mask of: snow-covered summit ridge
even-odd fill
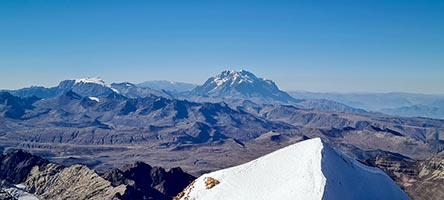
[[[294,144],[276,151],[244,164],[203,175],[181,193],[180,199],[192,199],[196,200],[205,199],[312,199],[410,199],[385,173],[378,169],[366,166],[345,155],[331,148],[319,138],[315,138]]]
[[[96,77],[97,78],[81,78],[65,80],[60,82],[58,86],[53,89],[57,91],[56,95],[58,93],[64,93],[67,91],[71,90],[76,93],[82,96],[91,96],[100,97],[107,96],[112,93],[120,93],[120,92],[109,84],[108,83],[107,85],[105,81],[101,79]]]
[[[244,82],[252,83],[255,81],[264,79],[258,78],[252,73],[242,69],[238,71],[234,70],[225,70],[220,73],[214,77],[213,76],[213,81],[219,86],[223,85],[225,83],[230,81],[230,84],[233,85],[237,83],[238,84]]]
[[[101,79],[97,77],[90,78],[88,77],[89,78],[84,78],[74,79],[76,85],[77,84],[88,83],[92,83],[101,85],[106,86],[105,81],[104,81]]]

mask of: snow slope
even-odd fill
[[[214,200],[221,199],[239,200],[258,199],[299,199],[303,200],[318,199],[410,199],[385,173],[378,169],[366,166],[343,154],[329,147],[318,138],[314,138],[286,147],[247,163],[234,167],[202,175],[193,183],[184,190],[181,199],[210,199]]]
[[[38,200],[38,198],[34,195],[27,192],[26,191],[26,186],[22,184],[17,184],[19,185],[12,186],[8,188],[4,188],[5,193],[6,192],[13,197],[18,200]]]

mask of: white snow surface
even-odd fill
[[[90,78],[88,77],[89,78],[84,78],[74,79],[76,85],[81,84],[85,84],[89,83],[96,84],[106,87],[107,87],[114,91],[113,92],[121,94],[120,93],[120,92],[114,88],[111,87],[111,85],[107,84],[101,79],[97,77]]]
[[[94,78],[85,78],[75,79],[75,84],[86,83],[92,83],[101,85],[106,86],[105,82],[101,79],[96,77]]]
[[[100,102],[99,98],[95,97],[88,97],[89,99],[93,101]]]
[[[36,196],[25,191],[26,186],[23,184],[18,184],[14,186],[16,187],[12,187],[4,189],[4,191],[5,191],[9,194],[15,198],[19,200],[38,200],[38,198]]]
[[[224,71],[216,76],[217,77],[213,77],[213,82],[215,82],[217,86],[218,87],[224,84],[230,80],[231,80],[231,84],[229,85],[232,85],[244,82],[245,81],[251,83],[254,81],[248,75],[244,75],[242,74],[245,70],[236,71],[234,70],[226,70]],[[223,75],[226,75],[224,78]]]
[[[226,200],[273,199],[299,199],[303,200],[338,199],[344,200],[351,199],[410,199],[385,173],[378,169],[363,165],[352,158],[329,147],[318,137],[291,145],[244,164],[203,175],[184,190],[184,196],[180,199],[199,200],[217,200],[222,199]],[[208,176],[221,182],[208,190],[205,184],[205,181]]]

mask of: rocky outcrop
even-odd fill
[[[162,200],[171,199],[191,182],[196,178],[184,172],[180,168],[173,168],[168,171],[160,167],[154,167],[142,162],[126,165],[120,169],[113,169],[108,171],[101,175],[85,166],[76,164],[68,167],[52,163],[47,160],[21,150],[16,151],[0,156],[0,199],[17,199],[15,193],[20,192],[24,194],[31,194],[41,199],[134,199],[145,199]],[[23,188],[17,188],[19,183]]]
[[[407,192],[416,199],[432,200],[444,199],[444,157],[434,157],[421,162],[420,163],[418,169],[419,174],[416,182],[406,189]]]
[[[25,183],[27,190],[35,194],[42,199],[118,199],[125,192],[126,186],[124,185],[120,185],[115,187],[108,181],[99,176],[99,175],[85,166],[79,165],[75,165],[65,168],[52,163],[47,165],[39,167],[37,166],[32,169]]]
[[[6,182],[2,185],[8,185],[23,183],[26,187],[26,191],[32,193],[38,197],[44,199],[110,199],[117,198],[125,192],[126,185],[113,187],[110,182],[102,178],[98,174],[84,166],[80,165],[74,165],[69,167],[65,167],[52,163],[47,160],[21,150],[17,150],[10,153],[0,156],[0,180]]]
[[[22,184],[17,184],[15,185],[8,182],[4,180],[3,180],[1,181],[0,182],[0,199],[3,200],[38,200],[38,198],[34,195],[30,193],[25,190],[25,186]]]
[[[127,185],[127,189],[121,198],[125,199],[147,199],[164,200],[171,199],[196,178],[184,172],[183,172],[181,168],[173,168],[168,171],[160,167],[154,167],[142,162],[136,162],[136,163],[125,166],[120,169],[115,169],[108,171],[103,174],[103,177],[111,182],[115,186],[122,184]]]
[[[43,166],[49,163],[46,159],[36,156],[21,150],[18,150],[7,154],[0,155],[0,180],[4,180],[11,183],[16,184],[20,183],[25,181],[28,175],[34,166]]]
[[[366,164],[380,168],[384,171],[414,199],[421,200],[439,200],[444,199],[444,157],[434,157],[424,160],[412,160],[398,156],[393,155],[389,156],[378,156],[374,158],[366,160]]]

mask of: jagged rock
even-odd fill
[[[33,155],[22,150],[17,150],[10,153],[4,155],[0,155],[0,180],[5,180],[11,183],[17,184],[22,182],[26,180],[27,176],[34,166],[43,166],[49,163],[49,161],[45,159]]]
[[[37,166],[32,169],[25,183],[28,190],[33,192],[41,198],[46,199],[118,199],[119,194],[124,194],[126,187],[124,184],[116,187],[113,187],[110,182],[102,178],[96,173],[85,166],[79,165],[75,165],[65,168],[63,168],[55,164],[50,164],[40,167]]]
[[[160,167],[154,167],[142,162],[136,162],[136,163],[124,166],[120,169],[115,169],[104,172],[103,177],[111,182],[115,186],[121,184],[128,185],[127,189],[122,198],[127,199],[149,199],[162,200],[171,199],[191,182],[196,178],[184,172],[183,172],[181,168],[173,168],[168,171]]]
[[[419,174],[418,175],[418,179],[415,183],[411,185],[411,187],[406,188],[407,193],[414,197],[414,199],[423,200],[439,200],[444,199],[444,157],[434,157],[420,162],[418,169]]]
[[[34,195],[30,193],[25,190],[25,186],[22,184],[17,184],[15,185],[8,182],[4,180],[3,180],[1,181],[0,182],[0,199],[5,200],[38,200],[38,198]]]
[[[403,188],[413,199],[420,200],[439,200],[444,199],[444,158],[436,156],[425,160],[412,160],[393,155],[391,156],[378,156],[374,158],[366,160],[366,164],[378,167],[383,170]]]
[[[38,156],[33,155],[22,150],[17,150],[10,153],[6,154],[0,156],[0,179],[5,182],[0,185],[10,185],[7,189],[13,191],[14,187],[12,184],[24,183],[27,192],[32,193],[42,199],[115,199],[120,198],[121,194],[125,194],[126,186],[122,185],[114,187],[110,182],[101,177],[96,173],[85,166],[79,165],[73,165],[69,167],[64,167],[60,165],[52,163]],[[9,198],[8,195],[2,192],[2,197]]]

